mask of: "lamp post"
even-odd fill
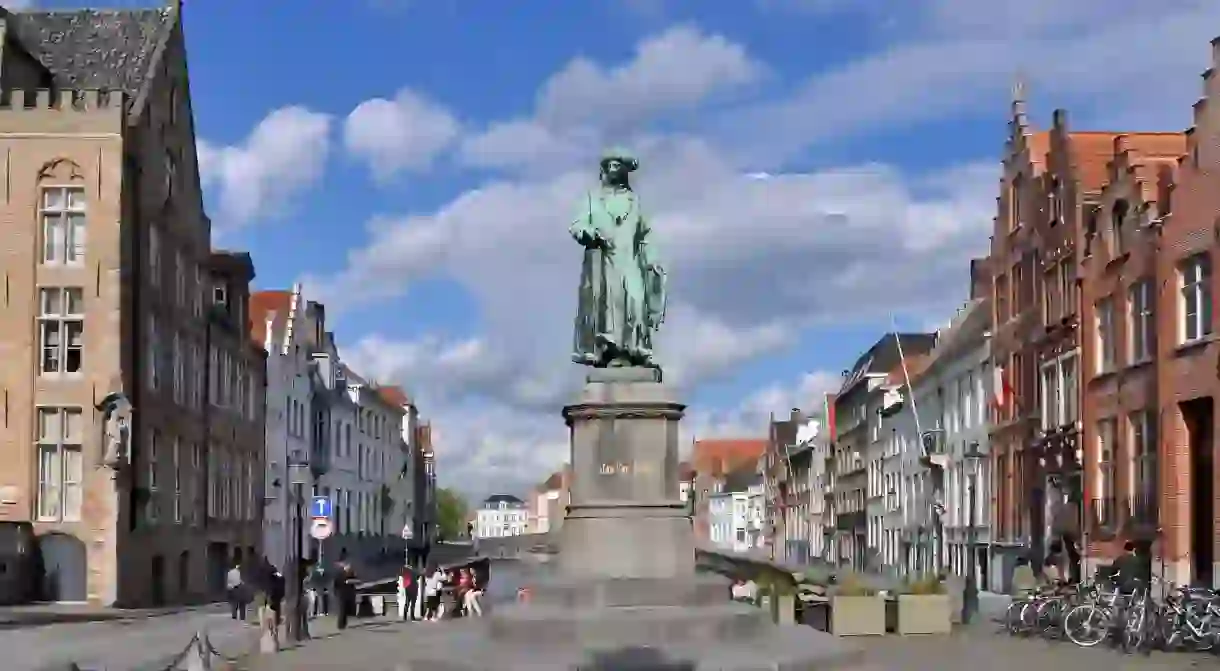
[[[311,475],[308,463],[296,461],[288,464],[289,482],[291,486],[290,504],[292,512],[289,521],[291,551],[286,552],[286,565],[282,570],[287,581],[286,590],[289,602],[289,631],[295,641],[302,641],[309,638],[305,601],[303,597],[304,563],[301,555],[304,522],[303,505],[304,496],[303,487],[309,482]]]
[[[976,525],[976,496],[978,473],[981,462],[985,455],[979,451],[978,442],[971,442],[963,456],[967,471],[968,503],[967,572],[962,605],[962,624],[969,624],[972,616],[978,609],[978,591],[976,575],[977,552],[975,547],[977,530]]]

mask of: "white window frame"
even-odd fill
[[[1128,425],[1130,452],[1130,465],[1132,477],[1129,478],[1129,493],[1132,498],[1143,495],[1155,496],[1159,490],[1156,480],[1156,465],[1158,456],[1157,413],[1154,409],[1145,408],[1128,415]],[[1152,476],[1142,489],[1137,482],[1148,478]]]
[[[39,287],[38,294],[39,372],[42,377],[79,377],[83,371],[85,307],[83,289],[79,287]],[[74,352],[76,356],[76,370],[68,370],[70,361]]]
[[[83,187],[64,185],[49,185],[41,189],[39,207],[41,242],[40,261],[42,265],[84,266],[87,243],[86,201]]]
[[[1155,300],[1152,280],[1144,279],[1131,285],[1128,290],[1128,350],[1128,361],[1133,364],[1149,361],[1155,356],[1156,334]]]
[[[1042,420],[1042,430],[1049,431],[1058,427],[1061,423],[1063,405],[1060,385],[1062,377],[1058,364],[1058,359],[1046,362],[1040,368]]]
[[[190,492],[190,515],[192,526],[198,526],[204,513],[201,513],[205,479],[207,472],[204,467],[203,448],[202,443],[193,443],[191,447],[192,453],[192,472],[196,475],[192,482]]]
[[[1186,344],[1204,339],[1213,332],[1212,279],[1212,263],[1210,253],[1204,252],[1190,257],[1182,262],[1179,268],[1180,342]],[[1188,301],[1193,297],[1196,305],[1193,313],[1189,310]]]
[[[1117,367],[1117,335],[1115,327],[1115,302],[1112,297],[1106,297],[1096,302],[1095,306],[1096,348],[1095,374],[1099,375],[1111,372]]]
[[[84,427],[84,413],[82,408],[73,406],[37,406],[35,415],[34,440],[37,463],[37,486],[35,508],[36,519],[41,522],[75,522],[81,520],[83,504],[83,484],[84,472],[82,447]],[[50,425],[48,432],[42,430],[48,421]],[[75,423],[71,420],[73,416],[77,417]]]
[[[175,296],[178,306],[186,306],[187,297],[187,277],[186,260],[183,251],[180,249],[175,251],[174,256],[174,270]]]
[[[1096,427],[1096,489],[1101,499],[1113,499],[1116,495],[1116,472],[1115,463],[1117,447],[1118,428],[1116,418],[1108,417],[1098,420]]]

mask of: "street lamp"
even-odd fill
[[[304,495],[303,488],[310,481],[311,473],[307,462],[295,461],[288,464],[288,475],[291,492],[290,504],[292,511],[288,527],[291,551],[286,552],[285,565],[282,570],[287,583],[286,588],[291,616],[289,620],[289,630],[294,640],[301,641],[309,638],[307,615],[303,595],[304,564],[301,549],[303,542],[304,515],[303,510]],[[295,456],[290,452],[290,460]]]
[[[963,456],[967,474],[969,512],[968,516],[967,565],[966,583],[963,596],[962,619],[963,624],[969,624],[972,616],[978,609],[978,591],[976,575],[976,567],[977,555],[975,547],[976,543],[976,501],[977,481],[981,462],[986,455],[980,452],[978,442],[971,442]]]

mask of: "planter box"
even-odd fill
[[[929,595],[900,595],[897,600],[897,615],[896,632],[902,635],[921,634],[946,634],[951,632],[952,620],[951,598],[947,595],[927,594]]]
[[[886,620],[885,598],[877,596],[835,596],[831,598],[830,613],[830,633],[840,636],[884,635]]]

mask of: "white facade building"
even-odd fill
[[[515,496],[499,494],[491,496],[484,500],[477,511],[474,530],[476,538],[495,538],[521,535],[527,532],[529,516],[528,508],[525,502]]]
[[[263,523],[263,553],[280,569],[291,566],[295,559],[310,554],[306,527],[297,532],[295,505],[306,506],[312,490],[312,479],[295,488],[290,480],[289,464],[309,465],[312,453],[311,434],[312,399],[311,362],[307,333],[306,308],[299,283],[290,291],[267,291],[254,294],[251,299],[252,310],[262,314],[262,324],[252,324],[266,351],[265,475]],[[302,544],[294,549],[294,539],[299,537]],[[303,468],[297,472],[308,476],[310,470]]]
[[[967,571],[970,528],[973,524],[976,546],[975,569],[981,588],[999,589],[1002,570],[992,560],[990,530],[992,511],[992,489],[988,434],[988,399],[992,394],[989,337],[989,305],[982,299],[969,302],[940,333],[938,342],[914,380],[913,403],[904,403],[902,410],[909,418],[899,445],[904,470],[904,513],[915,551],[907,558],[906,569],[917,572],[943,570],[963,577]],[[970,465],[963,456],[973,450],[985,456]],[[971,485],[974,492],[974,514],[972,519],[969,504]],[[921,439],[916,427],[926,435]]]

